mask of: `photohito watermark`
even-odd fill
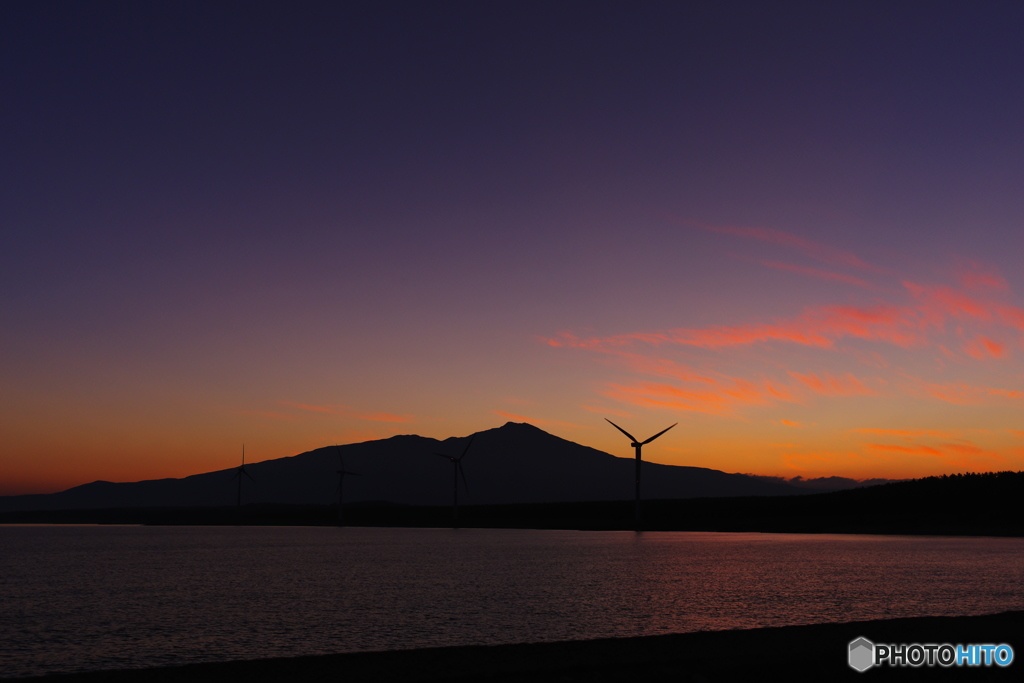
[[[1012,647],[1006,644],[972,644],[968,645],[956,644],[877,644],[861,637],[849,642],[848,663],[854,669],[862,673],[873,666],[940,666],[944,667],[959,666],[1008,666],[1013,662],[1014,654]]]

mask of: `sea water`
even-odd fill
[[[932,615],[972,615],[1024,608],[1024,539],[735,533],[289,527],[0,526],[0,676],[9,677],[49,673],[374,650],[585,639]]]

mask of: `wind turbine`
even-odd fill
[[[338,524],[342,526],[343,518],[343,484],[345,475],[361,476],[362,474],[348,471],[345,467],[343,456],[340,446],[336,445],[336,449],[338,454],[341,469],[337,470],[339,477],[337,489],[338,499]]]
[[[640,497],[641,463],[642,459],[641,452],[642,446],[649,443],[665,433],[678,424],[674,424],[644,441],[640,442],[634,437],[616,424],[605,418],[613,426],[628,437],[632,441],[631,446],[635,447],[635,520],[638,524],[640,520]]]
[[[238,478],[237,501],[237,506],[241,506],[242,474],[251,479],[249,480],[255,481],[245,469],[244,454],[244,443],[242,449],[242,464],[236,471],[232,478]]]
[[[468,494],[468,487],[462,466],[462,461],[470,447],[476,434],[473,434],[462,453],[459,457],[451,456],[439,453],[434,454],[447,459],[453,464],[453,519],[458,520],[458,479],[461,474],[464,486]]]

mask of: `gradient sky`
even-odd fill
[[[620,456],[632,456],[628,441],[603,420],[607,416],[641,438],[680,422],[644,452],[651,461],[778,476],[898,477],[1024,468],[1024,46],[1024,5],[1018,2],[681,3],[519,2],[480,3],[4,2],[0,13],[0,494],[49,492],[91,481],[175,477],[237,465],[243,442],[250,462],[286,456],[321,446],[413,433],[445,439],[519,420]]]

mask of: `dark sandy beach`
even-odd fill
[[[913,618],[834,624],[680,634],[632,638],[495,646],[472,646],[385,652],[373,652],[203,664],[136,670],[81,673],[15,680],[72,683],[156,683],[220,681],[327,681],[393,683],[482,680],[499,682],[552,681],[752,681],[765,679],[830,681],[835,680],[1020,680],[1024,642],[1024,611],[982,616]],[[847,666],[847,643],[862,636],[876,643],[1010,644],[1016,659],[1007,667],[874,667],[861,674]]]

